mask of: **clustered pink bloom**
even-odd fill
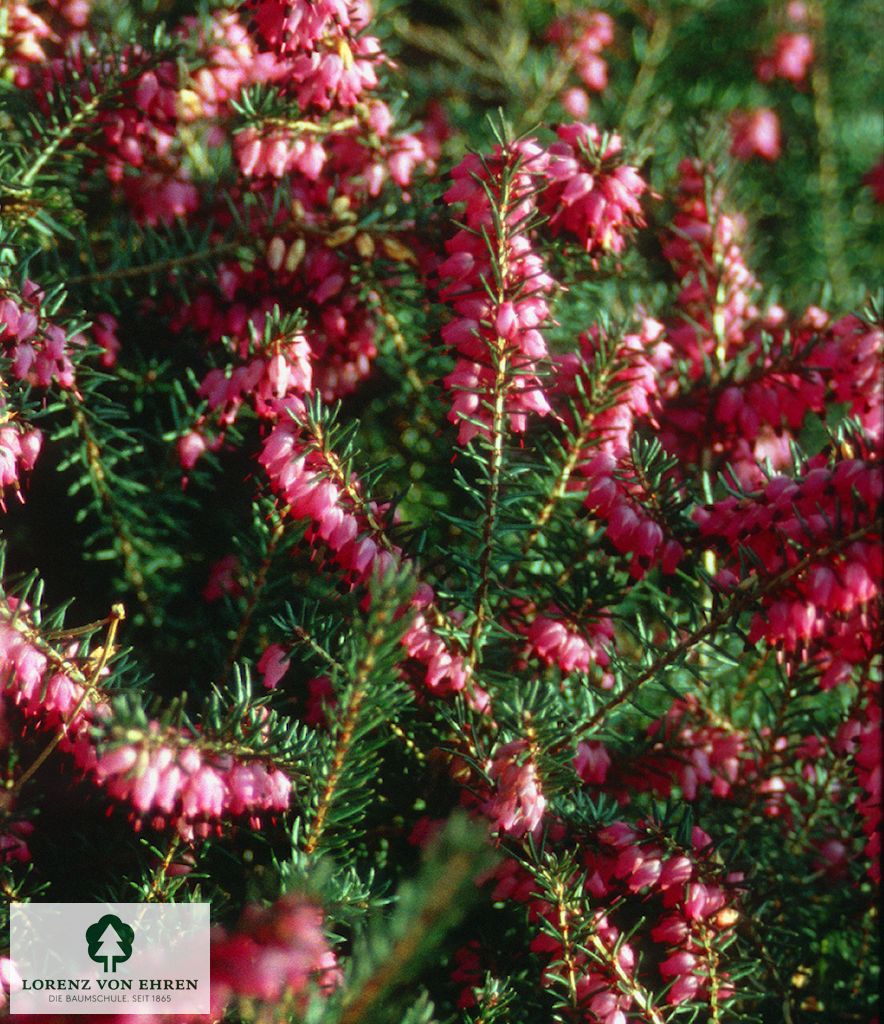
[[[853,665],[864,664],[871,654],[871,644],[878,627],[878,600],[883,569],[880,528],[882,477],[878,460],[844,459],[831,468],[814,459],[808,472],[797,479],[775,476],[761,490],[742,498],[732,496],[693,513],[703,537],[716,545],[725,560],[718,579],[726,590],[763,568],[765,576],[775,576],[810,558],[810,562],[772,594],[761,597],[762,610],[755,615],[749,634],[750,644],[762,639],[786,654],[813,658],[823,670],[820,683],[825,690],[849,677]],[[849,543],[838,543],[857,533]]]
[[[212,930],[211,965],[213,1018],[219,1016],[232,999],[250,1000],[278,1004],[283,1001],[295,1008],[304,1008],[310,989],[314,987],[329,995],[342,981],[342,973],[323,931],[324,920],[321,909],[300,895],[293,893],[282,897],[269,907],[248,906],[235,929],[228,931],[219,926]]]
[[[234,422],[243,403],[250,402],[260,417],[275,420],[290,395],[302,395],[310,391],[312,386],[312,367],[310,347],[302,331],[295,332],[271,339],[268,343],[253,341],[252,345],[239,344],[239,353],[248,361],[225,369],[212,369],[204,378],[198,390],[198,395],[206,400],[210,411],[216,414],[221,428],[226,427]],[[263,327],[263,317],[259,317],[257,327]]]
[[[813,39],[806,32],[788,32],[778,36],[774,45],[774,52],[759,59],[756,65],[756,73],[760,81],[767,83],[778,77],[799,85],[804,82],[814,58]]]
[[[666,715],[648,728],[648,737],[655,741],[654,749],[636,765],[637,774],[646,771],[656,780],[655,791],[668,796],[673,785],[678,785],[685,799],[692,801],[698,797],[701,787],[709,787],[712,796],[726,799],[742,776],[749,746],[748,737],[743,731],[721,722],[704,721],[696,698],[686,697],[673,703]]]
[[[652,830],[640,823],[636,826],[618,822],[601,830],[598,837],[602,844],[598,854],[589,853],[585,859],[588,873],[587,888],[597,898],[611,895],[621,887],[631,893],[643,892],[645,900],[652,894],[661,896],[663,915],[651,930],[651,939],[667,947],[667,955],[658,966],[663,981],[671,984],[665,999],[672,1005],[708,996],[712,965],[707,958],[708,940],[722,937],[736,922],[738,915],[729,905],[729,889],[720,882],[708,880],[711,873],[709,859],[712,848],[711,838],[696,825],[692,830],[691,849],[678,853],[671,852],[654,840]],[[733,993],[724,976],[718,976],[719,998],[725,1000]]]
[[[679,166],[680,179],[671,229],[663,239],[663,251],[678,277],[680,286],[677,301],[681,316],[668,330],[667,337],[679,356],[689,361],[691,374],[697,379],[704,375],[706,359],[711,358],[721,362],[735,355],[744,344],[746,326],[757,318],[758,311],[752,299],[759,285],[746,265],[740,245],[744,224],[741,218],[722,210],[720,193],[713,191],[711,210],[707,203],[707,169],[699,161],[684,159]]]
[[[3,49],[0,53],[0,74],[8,66],[14,68],[14,81],[17,87],[23,88],[29,85],[36,70],[54,54],[63,51],[67,46],[75,43],[88,22],[91,4],[90,0],[48,0],[47,4],[39,5],[42,9],[38,14],[26,0],[17,0],[7,5],[4,29]]]
[[[684,554],[680,544],[672,538],[667,538],[660,523],[651,515],[642,489],[631,470],[630,445],[637,421],[647,418],[654,423],[654,406],[662,373],[670,367],[672,348],[663,336],[663,325],[650,318],[643,318],[639,334],[625,334],[614,346],[596,327],[580,336],[580,353],[569,353],[557,359],[556,391],[560,396],[574,398],[578,393],[578,379],[587,394],[592,391],[591,378],[597,375],[598,405],[587,410],[580,422],[573,422],[572,412],[566,408],[560,414],[582,441],[582,447],[569,488],[586,492],[585,507],[606,523],[606,535],[619,552],[633,555],[630,570],[637,579],[652,565],[660,563],[665,572],[673,572]]]
[[[201,750],[192,737],[162,730],[157,722],[152,722],[140,740],[112,746],[98,753],[93,769],[95,777],[111,796],[131,806],[137,816],[148,816],[153,826],[159,828],[171,823],[185,839],[208,834],[211,824],[223,817],[249,814],[257,826],[261,812],[278,812],[287,809],[291,794],[291,781],[282,771],[263,761],[241,761],[230,755]]]
[[[343,480],[321,450],[311,445],[296,418],[277,423],[266,441],[259,460],[265,469],[275,490],[284,501],[287,516],[313,522],[306,539],[310,542],[323,541],[335,560],[355,583],[366,583],[375,575],[382,575],[391,568],[405,565],[407,561],[400,548],[388,541],[385,526],[387,510],[363,499],[358,479]],[[470,684],[465,660],[430,623],[434,613],[435,593],[427,583],[420,583],[411,603],[409,624],[402,641],[408,656],[422,667],[422,683],[432,692],[443,695],[467,689],[470,701],[479,709],[487,707],[487,696],[476,684]],[[299,415],[296,405],[290,405],[293,418]]]
[[[179,33],[183,38],[194,37],[204,63],[191,73],[189,80],[178,94],[178,118],[187,123],[198,123],[207,119],[218,120],[230,113],[230,101],[237,99],[244,88],[254,84],[284,82],[289,73],[288,63],[273,52],[261,50],[238,12],[218,10],[205,20],[189,17],[182,19]],[[209,139],[214,142],[223,138],[223,133],[215,124],[211,129]]]
[[[571,62],[584,87],[568,89],[563,95],[562,102],[569,114],[576,118],[585,118],[589,109],[589,97],[586,91],[603,92],[608,83],[608,66],[601,54],[603,50],[610,46],[614,38],[614,23],[610,16],[603,11],[576,11],[572,16],[555,19],[548,30],[548,39],[556,46],[562,59]]]
[[[482,811],[488,818],[497,832],[520,838],[529,832],[536,837],[539,833],[546,807],[546,800],[543,794],[535,764],[527,740],[515,740],[499,747],[488,764],[486,769],[493,785],[492,795],[482,804]]]
[[[70,345],[83,345],[84,340],[79,334],[69,338],[64,329],[46,319],[41,309],[45,296],[38,285],[28,279],[24,285],[20,297],[0,294],[0,352],[10,360],[12,374],[16,379],[26,381],[33,386],[43,388],[53,385],[69,390],[75,388],[75,374],[70,355]]]
[[[43,435],[38,429],[25,427],[20,423],[6,419],[0,426],[0,508],[5,509],[4,495],[7,488],[12,488],[20,500],[23,500],[21,486],[23,474],[29,472],[33,469],[42,447]],[[0,401],[0,417],[4,412],[2,401]]]
[[[31,643],[25,633],[8,622],[6,614],[0,622],[0,691],[18,705],[28,718],[35,718],[40,728],[52,730],[66,724],[65,736],[61,744],[71,750],[76,741],[86,736],[94,704],[88,697],[84,703],[85,688]],[[7,598],[4,602],[6,613],[22,612],[21,606],[16,598]]]
[[[633,997],[624,990],[623,977],[631,981],[635,965],[635,954],[631,945],[623,940],[623,933],[602,910],[595,910],[590,918],[593,933],[604,952],[606,964],[591,959],[580,950],[570,950],[570,958],[577,970],[575,986],[578,1003],[583,1011],[580,1019],[588,1024],[626,1024]],[[562,945],[551,935],[542,929],[531,942],[530,947],[533,952],[548,955],[549,963],[543,974],[543,983],[552,989],[561,972]],[[536,900],[531,906],[530,914],[536,926],[547,920],[555,927],[566,923],[573,932],[578,922],[568,919],[568,912]],[[596,946],[597,955],[601,952]]]
[[[693,801],[705,793],[719,799],[729,799],[737,786],[748,786],[757,791],[767,778],[762,764],[752,761],[748,734],[729,723],[715,719],[693,696],[675,700],[665,716],[651,723],[647,730],[648,746],[640,748],[634,757],[631,752],[615,755],[600,741],[580,741],[573,762],[575,770],[583,781],[613,795],[622,806],[628,805],[636,794],[648,791],[667,799],[677,787],[686,801]]]
[[[870,686],[870,696],[863,710],[863,721],[855,740],[854,762],[857,779],[864,794],[857,804],[857,810],[863,819],[862,828],[868,838],[865,849],[869,864],[868,869],[870,877],[880,884],[882,756],[880,689]]]
[[[116,56],[116,70],[121,80],[118,103],[103,110],[95,116],[101,131],[88,139],[93,166],[102,168],[108,179],[126,200],[134,216],[148,225],[167,222],[192,212],[198,207],[198,189],[189,181],[181,160],[178,132],[178,70],[174,61],[152,64],[149,55],[138,46],[129,46]],[[89,79],[101,73],[89,48],[83,43],[46,64],[30,84],[40,105],[48,111],[52,92],[63,86],[86,101],[90,98]]]
[[[779,158],[781,151],[780,124],[778,114],[770,108],[758,108],[750,111],[739,111],[732,115],[730,123],[732,138],[730,153],[741,160],[747,160],[755,156],[773,162]]]
[[[826,383],[829,401],[846,404],[849,415],[857,419],[868,436],[878,445],[884,440],[884,381],[881,374],[881,358],[884,353],[884,329],[879,325],[872,325],[856,316],[848,315],[836,321],[822,337],[820,343],[810,348],[807,357],[807,365],[819,373]]]
[[[275,371],[266,360],[262,371],[259,366],[235,368],[214,374],[209,381],[214,383],[213,398],[219,410],[231,403],[227,413],[235,413],[248,396],[246,375],[258,373],[263,382],[265,416],[279,400],[275,394],[282,383],[295,394],[314,387],[328,400],[351,392],[368,374],[376,354],[374,318],[362,300],[347,287],[348,266],[341,254],[324,246],[306,249],[301,239],[267,248],[267,264],[246,271],[239,263],[223,263],[218,267],[217,289],[200,291],[192,304],[175,309],[171,328],[177,331],[192,326],[215,345],[223,341],[243,358],[253,346],[253,333],[261,337],[266,316],[275,307],[284,311],[292,309],[293,295],[307,316],[307,325],[302,336],[293,339],[285,354],[286,368],[277,358]],[[220,378],[231,380],[229,395],[221,389]],[[282,246],[282,263],[276,263],[279,246]]]
[[[630,232],[646,223],[640,200],[648,187],[634,167],[622,161],[622,139],[616,133],[604,134],[593,124],[572,123],[557,127],[558,141],[549,146],[549,159],[546,171],[550,183],[543,193],[540,206],[554,235],[565,232],[574,236],[594,259],[601,253],[623,253]]]
[[[169,295],[164,298],[173,331],[193,327],[214,343],[225,337],[245,361],[252,331],[276,305],[284,314],[301,307],[307,316],[303,351],[285,353],[287,368],[277,358],[262,369],[256,362],[211,371],[202,389],[212,413],[229,423],[242,403],[259,391],[257,404],[266,408],[287,389],[298,392],[314,386],[329,400],[349,393],[367,375],[376,354],[376,318],[350,271],[354,259],[370,259],[376,242],[356,229],[360,205],[391,184],[408,201],[407,189],[417,168],[433,169],[434,132],[398,132],[389,106],[374,94],[377,66],[386,61],[368,27],[372,8],[365,2],[299,3],[253,3],[251,24],[242,13],[219,11],[206,20],[184,17],[175,33],[195,48],[198,64],[185,80],[175,61],[153,63],[137,45],[121,52],[115,72],[121,80],[117,101],[97,115],[101,131],[84,140],[94,167],[103,169],[137,219],[152,225],[198,214],[199,192],[191,180],[182,139],[185,133],[212,148],[230,144],[244,179],[229,195],[237,207],[237,230],[246,222],[265,258],[249,269],[235,259],[219,263],[213,280],[199,285],[194,301],[182,308]],[[86,43],[46,63],[27,83],[47,109],[50,91],[64,85],[88,98],[88,75],[98,74]],[[262,84],[299,104],[297,120],[243,123],[233,106],[247,87]],[[277,178],[291,173],[292,209],[278,212],[278,232],[268,237],[267,216],[250,202],[256,197],[270,205]],[[183,466],[191,469],[199,455],[197,438],[207,447],[224,442],[221,434],[208,439],[205,423],[198,423],[179,447]],[[95,325],[95,340],[105,348],[104,365],[112,366],[118,346],[115,323],[105,313]],[[380,251],[394,261],[411,258],[405,242],[381,238]],[[209,211],[220,232],[231,226],[231,211],[224,205]]]
[[[669,986],[666,999],[671,1006],[708,996],[715,961],[707,952],[726,940],[740,916],[733,906],[732,886],[741,879],[734,875],[723,879],[713,859],[711,839],[700,827],[692,829],[690,849],[681,850],[661,841],[653,824],[617,821],[581,839],[584,897],[597,907],[589,921],[573,919],[573,911],[565,903],[557,906],[540,897],[537,880],[517,862],[509,858],[494,870],[492,898],[527,904],[530,925],[537,930],[530,949],[549,958],[543,982],[552,986],[562,970],[565,956],[576,971],[575,981],[582,1020],[590,1024],[624,1024],[632,1016],[631,1009],[638,993],[644,991],[637,975],[637,959],[631,941],[626,941],[617,921],[621,905],[637,902],[641,916],[648,920],[651,941],[662,946],[659,970],[661,983]],[[544,925],[546,921],[557,934],[567,928],[572,935],[591,934],[592,959],[576,943],[567,950]],[[726,1001],[734,994],[727,976],[719,973],[715,981],[719,1000]],[[597,761],[590,774],[604,774],[605,761]],[[562,838],[553,826],[547,841],[553,843]],[[582,744],[578,757],[583,760],[587,753]],[[582,884],[576,875],[572,886]]]
[[[516,433],[525,432],[528,412],[545,415],[550,411],[538,373],[540,362],[548,357],[546,342],[540,329],[550,313],[544,296],[554,286],[527,233],[536,210],[535,194],[547,166],[544,152],[532,139],[496,147],[490,158],[468,154],[452,172],[454,182],[444,195],[447,203],[464,203],[463,227],[445,245],[448,256],[437,269],[444,283],[439,296],[450,303],[457,317],[442,328],[442,339],[458,353],[454,370],[445,377],[444,386],[455,393],[448,419],[458,425],[458,442],[464,445],[477,435],[491,437],[494,404],[500,399],[510,427]]]
[[[332,105],[353,106],[364,91],[374,88],[377,83],[376,66],[380,58],[379,40],[364,33],[372,18],[371,5],[365,0],[250,0],[249,6],[260,34],[272,50],[291,59],[290,75],[295,84],[298,103],[303,108],[313,105],[325,111]]]
[[[537,615],[526,628],[525,634],[532,652],[547,665],[557,665],[565,674],[576,671],[586,673],[592,665],[598,665],[604,669],[610,664],[609,651],[613,641],[614,633],[612,621],[603,611],[589,623],[578,626],[569,622],[559,609],[553,606],[543,614]]]
[[[882,380],[877,370],[884,344],[884,331],[852,315],[831,323],[826,312],[812,306],[794,323],[780,307],[770,307],[765,313],[743,323],[740,332],[743,358],[749,370],[741,379],[728,379],[716,388],[697,387],[666,400],[658,413],[660,442],[686,466],[699,466],[705,451],[728,465],[728,472],[746,488],[757,488],[766,479],[760,467],[767,462],[776,471],[791,470],[793,461],[791,442],[796,439],[808,413],[822,415],[831,402],[843,403],[849,415],[859,421],[871,440],[878,445],[884,433],[882,418]]]
[[[242,761],[230,754],[212,752],[210,743],[200,744],[198,736],[161,729],[154,721],[141,739],[97,748],[91,732],[110,717],[110,708],[100,696],[94,696],[77,677],[75,646],[63,662],[54,661],[29,639],[29,633],[4,620],[0,625],[0,692],[9,697],[42,731],[65,730],[59,747],[72,754],[79,769],[102,784],[112,796],[128,804],[137,819],[150,815],[154,827],[173,824],[184,838],[207,834],[211,823],[226,815],[253,815],[287,809],[292,787],[288,777],[268,761],[256,760]],[[20,608],[14,599],[6,599],[9,613]]]

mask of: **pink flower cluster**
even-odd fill
[[[799,85],[803,83],[814,60],[814,49],[812,37],[805,32],[787,32],[779,35],[775,41],[773,53],[761,57],[756,64],[756,73],[760,81],[767,83],[778,77]]]
[[[708,996],[710,965],[706,953],[709,943],[731,929],[738,916],[728,905],[728,891],[720,882],[707,880],[711,873],[708,861],[712,846],[710,837],[698,827],[693,827],[690,851],[675,853],[656,840],[652,829],[640,823],[636,826],[618,822],[601,829],[598,836],[601,845],[597,853],[588,852],[585,858],[588,891],[598,899],[611,896],[621,889],[633,894],[642,893],[645,901],[654,896],[661,899],[663,913],[650,933],[652,940],[667,947],[667,956],[659,965],[660,977],[671,985],[665,1000],[671,1005]],[[725,978],[718,977],[718,998],[725,1001],[731,993]]]
[[[365,583],[375,574],[383,575],[389,568],[407,564],[401,548],[388,542],[384,526],[386,511],[373,503],[363,502],[358,479],[344,479],[322,452],[310,444],[300,425],[291,419],[277,424],[266,441],[259,460],[266,470],[275,490],[285,502],[287,515],[314,523],[307,540],[322,540],[336,561],[357,583]],[[433,616],[435,596],[431,586],[421,583],[411,603],[410,624],[402,640],[408,656],[421,666],[422,683],[432,692],[443,695],[468,688],[468,671],[463,659],[427,620]],[[487,696],[474,684],[467,689],[470,702],[481,709],[487,706]]]
[[[779,117],[773,109],[764,107],[748,111],[739,111],[733,114],[730,121],[732,135],[731,154],[741,160],[747,160],[754,156],[758,156],[770,162],[776,161],[781,153],[781,137]]]
[[[743,487],[758,488],[766,479],[760,467],[767,461],[776,470],[791,470],[793,459],[790,443],[797,438],[809,412],[822,416],[831,403],[838,402],[859,422],[874,445],[880,444],[884,431],[882,419],[882,380],[877,370],[884,344],[884,331],[852,315],[830,324],[824,311],[811,306],[797,322],[790,323],[786,312],[773,306],[761,317],[743,326],[744,352],[749,368],[742,379],[729,379],[716,388],[698,387],[666,400],[659,413],[661,443],[686,466],[699,466],[705,453],[711,453],[721,466],[726,462],[730,472]]]
[[[728,798],[744,770],[749,745],[747,736],[740,730],[722,723],[704,721],[695,698],[689,696],[674,702],[665,716],[650,725],[647,736],[656,742],[652,751],[640,759],[636,767],[636,774],[647,773],[658,781],[654,790],[667,797],[675,784],[679,787],[685,799],[692,801],[696,799],[702,787],[708,787],[712,795],[719,798]]]
[[[602,909],[592,911],[590,920],[592,930],[598,944],[594,949],[598,959],[591,959],[581,950],[570,950],[570,960],[576,969],[575,987],[577,1000],[582,1012],[579,1019],[587,1024],[626,1024],[634,998],[627,990],[636,964],[635,952],[631,945],[623,940],[623,933]],[[549,958],[549,963],[543,974],[543,985],[552,988],[562,969],[563,945],[545,930],[541,930],[531,941],[530,949]],[[536,899],[529,910],[533,925],[542,929],[542,922],[547,921],[554,927],[568,926],[572,932],[576,926],[585,927],[585,922],[570,919],[568,913]],[[605,962],[598,962],[600,952]]]
[[[445,245],[448,256],[437,269],[445,284],[439,296],[450,303],[457,317],[442,328],[442,339],[458,353],[454,370],[445,378],[445,386],[456,393],[448,419],[459,426],[458,442],[466,445],[476,434],[490,438],[495,403],[500,400],[511,429],[519,434],[527,428],[527,413],[548,414],[549,408],[538,373],[541,361],[547,357],[546,341],[539,329],[550,314],[544,296],[554,286],[527,234],[536,209],[534,196],[546,169],[545,153],[533,140],[523,140],[503,147],[498,146],[489,158],[470,154],[451,172],[454,182],[444,195],[447,203],[464,203],[464,226]]]
[[[138,47],[128,47],[118,55],[115,71],[121,81],[117,102],[98,113],[95,118],[102,131],[89,138],[88,144],[94,166],[102,168],[109,181],[118,188],[136,218],[148,224],[167,222],[195,211],[199,200],[197,188],[188,180],[186,169],[182,166],[178,130],[178,70],[174,61],[152,63],[148,54]],[[40,105],[49,110],[51,93],[61,87],[81,96],[85,103],[91,98],[88,80],[97,76],[100,70],[88,48],[76,47],[46,65],[30,84]]]
[[[745,226],[741,219],[721,209],[722,196],[717,192],[712,193],[712,209],[707,206],[707,168],[697,161],[686,159],[679,166],[680,178],[672,227],[663,240],[663,251],[679,279],[680,290],[676,299],[682,315],[668,330],[668,338],[679,356],[688,360],[694,377],[703,376],[706,358],[722,361],[733,356],[744,345],[746,326],[759,315],[752,298],[759,285],[745,263],[739,242]]]
[[[0,428],[0,508],[5,509],[4,496],[6,489],[12,487],[19,499],[23,500],[21,491],[22,475],[29,472],[33,469],[42,447],[43,435],[38,429],[25,427],[14,421],[7,420]],[[0,416],[4,413],[0,404]]]
[[[881,360],[884,353],[884,330],[880,325],[870,324],[856,316],[848,315],[835,322],[823,336],[819,344],[810,348],[806,360],[808,365],[822,376],[827,386],[829,401],[846,404],[849,415],[857,419],[868,436],[879,446],[884,439],[884,381],[881,374]]]
[[[148,816],[153,827],[162,828],[171,823],[185,839],[208,835],[212,824],[225,816],[249,814],[257,825],[261,812],[281,812],[289,806],[292,781],[280,770],[262,761],[241,761],[230,755],[203,750],[194,742],[199,738],[164,731],[153,721],[142,739],[109,747],[98,754],[93,769],[95,778],[111,796],[132,807],[137,816]]]
[[[45,295],[38,285],[28,279],[25,283],[20,297],[0,294],[0,352],[10,360],[12,376],[36,387],[45,388],[55,385],[64,389],[73,389],[75,385],[75,374],[70,355],[70,345],[83,345],[84,340],[79,334],[69,338],[64,329],[46,319],[41,308]]]
[[[288,397],[308,393],[312,386],[312,364],[310,347],[302,331],[293,331],[272,338],[267,342],[254,340],[251,345],[240,344],[237,351],[249,361],[227,368],[210,370],[199,387],[198,394],[207,401],[210,412],[216,416],[221,427],[225,428],[234,422],[243,403],[250,402],[260,418],[275,420],[284,408]],[[196,428],[202,432],[206,420],[204,416]],[[263,317],[259,316],[257,327],[262,328]],[[256,330],[256,339],[261,336]]]
[[[608,14],[600,11],[578,10],[568,17],[559,18],[553,21],[548,31],[548,38],[556,47],[562,59],[571,62],[584,87],[567,89],[562,97],[563,106],[572,117],[582,119],[587,116],[589,109],[589,97],[586,90],[593,92],[603,92],[608,85],[608,69],[606,61],[601,55],[604,49],[610,46],[614,38],[614,22]]]
[[[529,832],[537,838],[547,805],[527,740],[520,739],[505,744],[499,747],[485,768],[494,787],[492,794],[482,805],[482,813],[486,815],[496,831],[519,839]]]
[[[327,996],[341,983],[342,974],[323,930],[324,921],[321,909],[298,894],[288,894],[267,908],[248,906],[236,928],[230,932],[218,926],[212,932],[211,963],[213,1020],[218,1018],[232,999],[253,1000],[277,1005],[283,1001],[294,1008],[304,1008],[311,988],[316,987]]]
[[[542,195],[541,209],[548,218],[550,230],[556,235],[565,232],[576,237],[585,250],[595,258],[602,253],[622,254],[631,231],[645,223],[640,199],[648,187],[634,166],[622,162],[622,139],[616,133],[604,134],[593,124],[573,123],[557,127],[558,141],[550,146],[546,172],[550,183]]]
[[[619,552],[633,554],[630,570],[637,579],[652,565],[661,563],[665,572],[673,572],[683,554],[680,543],[665,536],[663,529],[650,512],[642,490],[631,470],[630,444],[637,421],[653,418],[653,404],[658,398],[661,376],[670,366],[672,348],[663,337],[663,324],[645,317],[638,334],[626,334],[614,345],[595,328],[580,336],[580,353],[569,353],[558,358],[556,385],[559,396],[574,398],[578,393],[577,378],[583,382],[585,393],[592,394],[592,377],[599,392],[579,422],[572,422],[573,416],[566,408],[561,415],[583,443],[570,489],[586,490],[585,506],[605,522],[607,537]]]
[[[862,795],[855,806],[862,819],[862,828],[867,838],[865,853],[869,863],[868,868],[869,876],[880,885],[882,759],[881,702],[880,685],[868,686],[869,698],[863,707],[861,719],[852,723],[849,734],[839,739],[843,748],[852,751],[855,771]]]
[[[128,804],[136,817],[152,814],[151,823],[158,828],[172,822],[184,838],[207,834],[210,822],[225,815],[258,814],[265,811],[281,811],[288,807],[292,785],[283,772],[262,761],[241,761],[229,754],[212,752],[210,743],[200,744],[198,736],[164,733],[154,722],[142,740],[96,749],[91,731],[106,724],[111,713],[105,701],[89,692],[80,680],[75,647],[63,660],[53,660],[30,640],[28,632],[6,621],[0,621],[0,689],[43,731],[65,730],[60,747],[72,754],[79,769],[103,785],[111,795]],[[7,599],[6,611],[11,614],[17,607],[13,599]]]
[[[285,312],[301,307],[309,319],[304,334],[311,356],[308,379],[305,347],[292,352],[291,367],[286,376],[295,384],[308,381],[328,400],[350,393],[368,373],[376,353],[374,318],[356,292],[348,287],[348,263],[342,255],[321,245],[307,247],[301,239],[283,245],[283,263],[246,270],[237,263],[225,263],[219,266],[216,289],[203,289],[189,306],[175,308],[172,326],[177,332],[191,326],[217,344],[223,339],[243,356],[252,345],[252,331],[261,336],[267,314],[275,307]],[[276,252],[268,246],[268,262],[276,264]],[[266,384],[274,391],[268,368]]]
[[[184,17],[178,33],[184,39],[195,39],[201,63],[191,73],[189,79],[178,94],[178,118],[185,123],[197,123],[209,120],[219,121],[229,115],[231,101],[237,99],[245,87],[261,83],[282,83],[287,78],[290,66],[273,52],[261,50],[238,12],[222,10],[214,11],[206,20]],[[210,127],[209,138],[214,144],[224,138],[224,133],[217,124]]]
[[[722,586],[729,589],[746,576],[746,556],[751,555],[747,573],[769,578],[810,561],[772,594],[761,597],[762,610],[755,614],[749,636],[751,644],[761,639],[787,653],[815,658],[822,670],[821,685],[827,689],[849,677],[852,665],[865,664],[871,654],[872,638],[877,631],[882,559],[880,526],[882,478],[879,462],[856,459],[842,460],[830,469],[817,458],[816,464],[801,478],[774,477],[762,490],[741,499],[732,496],[694,513],[703,539],[716,545],[726,562],[718,577]],[[844,538],[856,533],[858,537],[830,552]]]
[[[636,794],[649,791],[667,799],[677,786],[686,800],[695,801],[704,790],[720,800],[730,797],[737,784],[763,785],[756,766],[749,761],[750,740],[744,732],[728,724],[709,720],[709,716],[690,695],[674,702],[665,716],[650,725],[646,733],[651,748],[641,750],[636,757],[614,760],[605,745],[597,741],[579,743],[573,762],[575,770],[584,783],[613,794],[622,805],[629,804]]]
[[[526,636],[532,652],[547,665],[557,665],[565,673],[577,672],[587,673],[592,665],[597,665],[604,669],[610,664],[609,651],[612,645],[614,636],[613,623],[603,611],[587,625],[579,627],[569,622],[554,605],[544,614],[537,615],[526,629]]]
[[[371,6],[364,0],[250,0],[249,5],[260,35],[275,52],[290,59],[290,76],[295,86],[299,105],[304,109],[312,105],[326,111],[331,105],[353,106],[364,91],[377,85],[376,65],[381,51],[377,39],[364,33],[372,18]]]
[[[713,859],[711,839],[701,828],[692,828],[690,849],[679,849],[652,824],[618,821],[581,838],[583,895],[594,907],[590,921],[576,919],[567,903],[556,905],[540,895],[536,879],[511,858],[494,870],[492,898],[527,904],[529,920],[537,932],[529,948],[550,959],[544,973],[544,984],[553,985],[567,962],[573,970],[582,1021],[592,1024],[625,1024],[641,992],[647,1013],[654,1005],[633,949],[634,938],[627,942],[617,921],[623,906],[636,904],[640,915],[648,921],[650,941],[663,947],[652,988],[668,985],[665,1000],[670,1005],[708,998],[712,984],[721,1003],[732,997],[732,987],[726,975],[717,972],[715,959],[707,952],[726,941],[740,915],[733,906],[732,886],[741,879],[736,874],[723,879]],[[583,946],[592,950],[594,956],[588,957],[576,943],[566,949],[550,931],[580,935]],[[560,826],[553,825],[546,841],[552,844],[563,838]],[[576,875],[568,894],[568,902],[581,898],[573,888],[581,885]]]
[[[34,5],[43,8],[38,14],[26,0],[17,0],[7,6],[2,50],[0,50],[0,74],[10,65],[14,70],[14,82],[19,87],[25,87],[31,82],[35,69],[47,62],[53,54],[76,42],[87,23],[90,11],[90,0],[48,0],[48,4]]]

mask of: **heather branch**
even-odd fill
[[[316,810],[307,833],[303,851],[309,855],[317,849],[327,825],[328,815],[336,796],[357,733],[360,720],[360,713],[368,695],[372,677],[377,668],[381,650],[389,635],[389,614],[386,609],[379,608],[373,611],[373,626],[366,638],[366,649],[353,674],[352,687],[335,741],[333,754]]]
[[[503,460],[505,403],[507,386],[508,348],[506,340],[498,335],[493,342],[493,356],[495,363],[494,397],[490,430],[491,455],[489,465],[481,555],[479,562],[479,580],[474,599],[474,617],[467,643],[466,660],[471,671],[475,668],[483,626],[488,612],[487,603],[494,535],[498,511]],[[497,303],[500,307],[507,298],[506,285],[509,275],[509,215],[512,198],[512,182],[510,174],[504,172],[500,205],[494,220],[496,229],[496,248],[492,253],[492,259],[496,262],[497,292]]]
[[[39,629],[29,623],[24,616],[22,607],[19,603],[13,610],[6,601],[0,601],[0,619],[20,633],[26,641],[75,682],[84,687],[90,686],[90,678],[83,673],[79,666],[66,656],[58,652]],[[86,632],[94,632],[94,627],[98,628],[111,622],[114,616],[113,611],[111,616],[78,630],[66,631],[56,631],[46,635],[73,636]],[[123,618],[124,614],[118,617]]]
[[[71,407],[72,417],[83,439],[86,460],[94,492],[107,516],[118,544],[126,575],[133,587],[135,595],[150,620],[155,620],[156,612],[147,589],[147,582],[135,541],[125,522],[107,479],[107,474],[102,460],[101,449],[84,411],[77,398],[65,392],[65,399]]]
[[[653,1004],[653,1000],[649,993],[633,978],[629,976],[620,963],[616,953],[609,950],[598,934],[594,932],[589,938],[588,942],[592,952],[608,966],[615,974],[618,985],[623,993],[629,995],[646,1015],[649,1024],[664,1024],[664,1018],[660,1012]]]
[[[88,679],[81,676],[84,680],[82,696],[56,734],[26,771],[20,776],[11,789],[11,798],[15,796],[48,758],[66,735],[70,726],[75,722],[88,702],[93,696],[110,656],[114,653],[116,632],[119,624],[125,617],[123,605],[114,605],[111,612],[107,637],[104,644],[100,649],[93,671]]]

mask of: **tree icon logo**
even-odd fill
[[[125,962],[130,958],[135,934],[134,929],[114,914],[106,914],[88,928],[85,933],[89,957],[97,963],[103,963],[105,972],[115,972],[118,964]]]

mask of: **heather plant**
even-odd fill
[[[0,594],[0,870],[4,903],[101,900],[211,903],[212,1011],[203,1021],[426,1024],[650,1024],[876,1022],[881,766],[882,301],[873,291],[883,192],[870,3],[663,0],[653,3],[368,4],[362,0],[254,0],[238,5],[0,0],[0,519],[5,553]],[[0,1003],[21,982],[5,948],[0,953]]]

